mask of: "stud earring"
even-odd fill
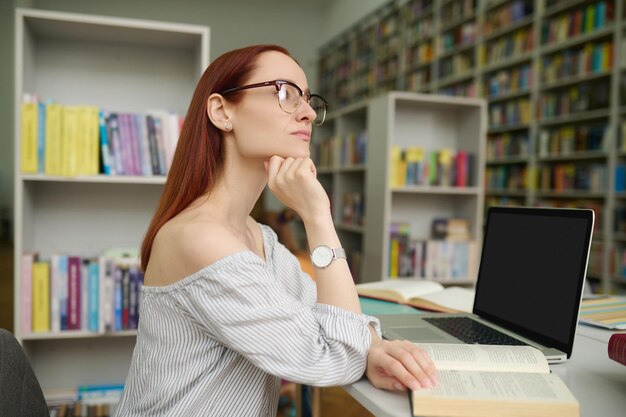
[[[228,122],[224,125],[224,129],[227,131],[231,131],[233,127],[231,123],[229,122]]]

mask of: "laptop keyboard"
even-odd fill
[[[432,317],[423,319],[430,323],[466,343],[471,344],[500,345],[527,345],[521,341],[483,324],[468,317],[447,317],[437,318]]]

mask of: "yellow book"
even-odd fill
[[[551,372],[545,357],[538,349],[528,346],[512,346],[424,343],[417,345],[428,353],[438,370],[439,382],[435,387],[416,390],[411,393],[412,412],[413,416],[484,417],[498,417],[502,416],[517,417],[541,416],[546,417],[576,417],[580,415],[579,403],[559,376]]]
[[[404,183],[401,179],[402,175],[402,154],[403,152],[400,146],[396,145],[392,145],[390,153],[390,185],[392,188],[404,185]]]
[[[585,14],[586,14],[585,23],[584,33],[589,33],[595,30],[595,5],[593,4],[589,4],[586,9]]]
[[[98,108],[91,106],[81,106],[77,108],[77,151],[78,158],[77,161],[77,173],[81,175],[97,175],[99,171],[99,131]]]
[[[63,152],[61,139],[62,115],[61,106],[58,104],[52,103],[46,105],[45,150],[45,165],[44,170],[47,175],[62,175],[63,171],[62,158],[63,160]]]
[[[390,242],[389,270],[389,274],[392,279],[398,277],[398,273],[399,251],[399,242],[397,237],[392,236]]]
[[[46,332],[50,330],[50,274],[49,263],[39,261],[33,263],[32,271],[32,332]]]
[[[79,140],[79,108],[75,106],[64,106],[62,109],[62,130],[61,139],[63,152],[62,157],[63,175],[70,176],[78,175],[79,171],[79,161],[81,154],[82,144]]]
[[[604,42],[602,45],[602,51],[601,55],[602,59],[601,58],[602,63],[601,67],[602,71],[607,71],[611,70],[612,65],[611,54],[612,46],[613,48],[612,42]]]
[[[37,143],[38,129],[38,104],[35,102],[26,102],[22,104],[21,113],[21,168],[23,173],[36,173],[38,170],[38,147]]]

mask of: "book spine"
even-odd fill
[[[100,147],[100,156],[102,167],[102,172],[106,175],[111,175],[111,170],[110,155],[108,135],[107,127],[106,122],[107,116],[104,111],[100,111],[98,115],[99,125]]]
[[[89,260],[85,259],[81,259],[81,271],[80,278],[81,282],[80,297],[80,329],[86,332],[89,328],[89,308],[90,310],[89,301]]]
[[[39,102],[38,105],[37,137],[37,152],[38,168],[37,170],[40,174],[45,172],[45,142],[46,110],[46,106],[43,102]]]
[[[120,134],[120,121],[117,113],[110,113],[108,117],[108,135],[109,141],[111,160],[110,159],[112,175],[125,175],[126,173],[123,166],[123,155]]]
[[[73,330],[77,330],[81,328],[80,318],[81,318],[80,310],[81,280],[81,261],[79,257],[69,256],[68,259],[68,305],[67,309],[68,311],[68,329]]]
[[[32,332],[46,332],[50,330],[50,277],[49,264],[46,262],[33,262],[33,293]]]
[[[146,117],[146,129],[147,131],[151,165],[153,175],[159,175],[160,173],[159,159],[158,154],[156,133],[156,129],[153,116],[148,114]]]
[[[123,329],[122,324],[122,269],[116,265],[113,272],[114,276],[113,297],[113,322],[112,326],[113,330],[118,331]]]
[[[52,332],[58,332],[61,330],[60,321],[60,309],[59,300],[60,298],[59,291],[60,280],[59,255],[52,255],[50,262],[50,308],[51,312],[50,325]]]
[[[33,273],[33,265],[35,257],[33,253],[24,253],[22,256],[22,280],[21,284],[22,292],[22,330],[25,334],[29,334],[32,330],[32,295]]]
[[[34,102],[26,102],[22,104],[21,110],[21,168],[23,173],[36,173],[38,169],[38,148],[37,144],[38,130],[38,103],[33,101]]]
[[[63,255],[58,255],[58,266],[59,272],[58,277],[59,279],[58,290],[59,297],[57,301],[59,305],[60,326],[60,330],[68,330],[68,265],[67,256]]]
[[[74,176],[79,173],[79,169],[78,165],[81,154],[82,145],[79,141],[79,108],[75,106],[62,106],[62,113],[61,145],[62,153],[61,159],[62,163],[62,175],[70,176]]]
[[[46,106],[45,147],[45,173],[49,175],[60,175],[62,171],[61,124],[61,107],[57,104],[51,103]]]
[[[89,300],[88,304],[89,308],[88,319],[88,330],[92,332],[98,332],[99,330],[100,293],[99,274],[99,264],[98,260],[92,260],[89,262],[88,273],[88,296]]]
[[[130,277],[129,312],[129,329],[138,329],[138,320],[139,294],[141,283],[141,272],[139,268],[135,266],[132,266],[129,271]]]
[[[608,344],[608,354],[609,358],[621,364],[626,366],[626,333],[614,333],[610,338]]]
[[[129,329],[130,300],[130,293],[131,289],[130,278],[130,272],[128,266],[124,266],[122,269],[122,329]]]

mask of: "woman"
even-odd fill
[[[315,167],[308,155],[312,124],[322,124],[327,106],[321,97],[309,94],[305,73],[284,48],[271,45],[257,45],[229,52],[216,59],[204,72],[192,98],[161,201],[145,237],[140,256],[145,273],[138,337],[126,386],[116,416],[272,416],[276,414],[280,378],[317,386],[349,384],[365,374],[376,387],[399,390],[429,386],[436,382],[435,368],[428,357],[411,343],[381,341],[377,319],[362,315],[352,278],[332,221],[329,200],[317,179]],[[248,215],[266,185],[284,204],[297,212],[304,222],[309,246],[314,249],[312,259],[317,266],[315,283],[302,272],[295,257],[279,242],[270,228],[258,224]]]

